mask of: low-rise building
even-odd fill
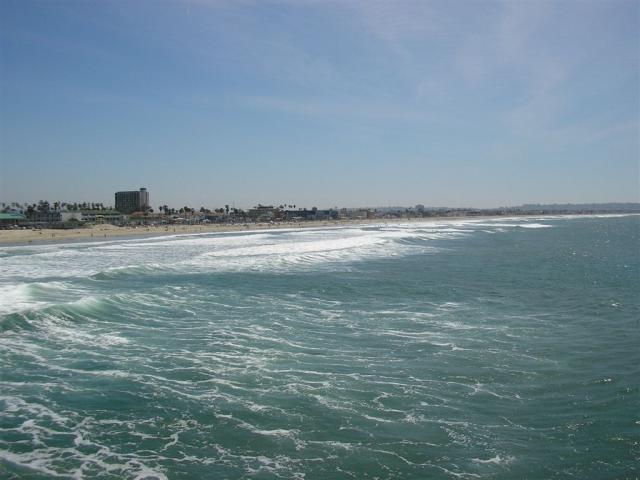
[[[61,211],[57,210],[51,210],[39,211],[35,210],[27,214],[28,219],[31,223],[43,225],[47,225],[59,223],[62,221]]]
[[[8,228],[20,225],[26,222],[27,219],[25,215],[15,212],[7,212],[5,213],[0,213],[0,228]]]
[[[76,210],[72,211],[61,211],[61,221],[64,222],[74,221],[83,222],[103,224],[107,223],[110,224],[120,224],[125,220],[125,216],[115,210]]]
[[[262,222],[266,221],[270,221],[277,217],[278,209],[272,206],[267,206],[259,204],[258,206],[248,210],[248,217],[254,221]]]
[[[339,211],[334,209],[322,210],[315,208],[310,210],[305,208],[306,209],[292,210],[288,210],[284,212],[284,218],[287,220],[296,221],[305,220],[303,221],[324,220],[335,220],[339,218]]]

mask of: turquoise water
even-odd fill
[[[438,221],[377,226],[170,237],[56,245],[0,248],[0,478],[258,479],[395,478],[638,478],[640,466],[640,216]]]

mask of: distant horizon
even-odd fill
[[[221,205],[229,202],[243,208],[268,200],[312,206],[417,204],[483,208],[533,203],[639,202],[640,194],[640,2],[633,0],[520,2],[489,0],[482,2],[351,0],[319,2],[287,0],[194,2],[113,0],[108,2],[4,0],[0,6],[0,196],[13,201],[68,198],[113,203],[113,191],[148,186],[153,204]]]

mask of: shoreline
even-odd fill
[[[80,241],[90,241],[126,240],[140,238],[185,235],[223,233],[239,233],[268,230],[298,230],[312,228],[337,228],[352,225],[367,225],[397,223],[397,219],[364,219],[360,220],[343,220],[271,223],[225,224],[203,225],[177,225],[122,227],[115,226],[108,224],[72,229],[16,229],[0,230],[0,246],[22,246],[73,243]],[[421,219],[401,219],[405,221],[425,220]]]
[[[184,235],[220,233],[238,233],[268,230],[296,230],[318,228],[337,228],[351,226],[407,223],[420,222],[451,222],[490,219],[502,219],[506,220],[538,218],[554,218],[608,216],[626,216],[631,214],[579,214],[573,215],[561,214],[555,215],[485,216],[438,217],[361,219],[296,222],[237,224],[192,225],[177,225],[122,227],[106,224],[74,229],[42,229],[38,230],[30,229],[0,230],[0,246],[5,247],[73,243],[85,241],[129,240],[139,238]]]

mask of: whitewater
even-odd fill
[[[0,247],[0,478],[198,479],[203,478],[306,479],[443,478],[638,478],[640,467],[640,219],[639,215],[435,220],[423,222],[168,236],[59,244]]]

